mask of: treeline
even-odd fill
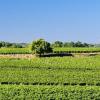
[[[57,41],[53,42],[55,43],[51,43],[51,47],[100,47],[100,44],[93,44],[83,43],[79,41],[75,42],[71,41],[73,42],[67,42]],[[12,48],[10,47],[15,48],[24,48],[28,46],[30,44],[26,43],[13,43],[1,41],[0,44],[0,49],[1,47],[5,47],[10,48],[8,47]]]
[[[14,48],[23,48],[27,46],[27,44],[25,43],[13,43],[1,41],[0,44],[0,49],[1,47]]]
[[[52,47],[94,47],[96,45],[85,43],[83,43],[79,41],[75,42],[67,42],[55,41],[52,45]]]

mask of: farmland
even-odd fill
[[[86,48],[88,47],[83,48],[85,47],[73,47],[69,48],[63,47],[57,47],[59,48],[54,48],[54,52],[57,53],[64,53],[62,52],[67,53],[89,53],[100,52],[100,48],[98,47],[99,48],[90,47]]]
[[[8,85],[2,85],[4,86],[0,86],[0,97],[5,99],[2,100],[100,100],[100,88],[99,88],[95,86],[86,86],[82,87],[78,86],[70,86],[66,87],[62,86],[38,86],[40,85],[33,86],[29,85],[31,86],[19,85],[21,86],[12,85],[6,86]]]
[[[94,99],[99,99],[100,97],[100,55],[96,55],[98,56],[80,57],[44,57],[40,58],[38,57],[30,59],[26,59],[8,58],[0,58],[0,95],[1,99],[7,100],[16,99],[20,100],[18,99],[24,100],[22,99],[29,100],[33,99],[37,100],[40,98],[42,99],[40,100],[53,99],[57,99],[59,100],[60,98],[65,99],[74,99],[72,100],[80,99],[84,100],[85,99],[89,100]],[[7,50],[8,55],[9,53],[10,52],[10,54],[14,53],[15,54],[17,53],[22,54],[26,52],[29,53],[28,49],[24,48],[22,51],[14,52],[18,50],[19,49],[11,49],[14,51],[8,51],[8,47]],[[6,54],[7,53],[2,53],[2,54]],[[8,98],[9,96],[9,99],[5,99]],[[2,48],[1,51],[3,51]],[[93,51],[93,49],[90,50]]]
[[[0,100],[100,100],[100,27],[100,0],[0,0]]]
[[[86,48],[80,47],[73,47],[69,48],[63,47],[59,48],[61,47],[57,48],[58,47],[54,48],[53,47],[53,52],[56,53],[95,53],[100,52],[100,48],[98,47],[99,48],[90,47],[88,48],[84,47]],[[0,54],[31,54],[32,53],[29,48],[0,48]]]
[[[63,58],[57,57],[53,58],[36,58],[32,60],[28,60],[24,59],[21,60],[17,59],[1,59],[0,62],[0,81],[2,85],[4,82],[10,84],[8,83],[12,83],[33,84],[52,84],[57,85],[55,84],[62,85],[66,84],[71,85],[71,84],[76,85],[83,84],[81,83],[88,85],[96,85],[100,84],[100,77],[99,79],[100,74],[100,70],[99,65],[100,67],[100,63],[99,61],[100,57],[95,57],[85,58],[87,57],[82,58],[78,58],[66,57]]]
[[[30,54],[32,52],[28,49],[30,48],[0,48],[0,54]]]

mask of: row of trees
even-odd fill
[[[37,40],[32,42],[31,47],[31,51],[32,49],[33,53],[37,54],[41,54],[39,55],[46,53],[50,53],[54,50],[51,48],[58,47],[92,47],[96,45],[94,45],[85,43],[79,42],[81,41],[75,42],[66,42],[64,43],[60,41],[57,41],[52,44],[51,44],[43,39],[39,39]],[[3,47],[8,47],[21,48],[25,47],[28,45],[21,43],[14,43],[4,42],[0,42],[0,48]]]
[[[1,47],[5,47],[10,48],[8,47],[12,48],[10,47],[15,48],[21,48],[26,47],[26,43],[12,43],[1,41],[0,44],[0,49]]]
[[[79,41],[75,42],[64,42],[66,43],[59,41],[57,41],[53,43],[52,46],[53,47],[93,47],[94,45],[93,44],[83,43]]]
[[[85,43],[79,42],[81,41],[73,42],[66,42],[56,41],[53,43],[51,43],[51,47],[87,47],[100,46],[100,45],[96,45]],[[3,47],[8,47],[21,48],[25,47],[29,44],[25,43],[12,43],[1,41],[0,44],[0,48]],[[43,39],[42,38],[42,40],[43,40]]]
[[[68,42],[64,43],[60,41],[57,41],[52,44],[51,44],[43,39],[39,39],[37,40],[32,42],[31,49],[33,52],[33,53],[37,54],[41,54],[40,55],[45,53],[49,53],[53,51],[52,47],[53,48],[58,47],[94,47],[94,45],[80,42],[81,41],[75,42]]]

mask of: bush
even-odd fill
[[[32,49],[33,53],[37,54],[41,54],[39,55],[46,53],[51,53],[53,51],[49,42],[48,42],[43,39],[39,39],[37,40],[32,42],[31,51]]]

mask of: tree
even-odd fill
[[[64,45],[64,47],[74,47],[75,45],[75,43],[73,42],[65,42]]]
[[[82,42],[78,41],[75,43],[75,47],[83,47],[83,46]]]
[[[41,54],[40,55],[45,53],[49,53],[53,51],[52,50],[50,43],[46,41],[43,39],[39,39],[37,40],[32,42],[31,49],[33,52],[33,53],[37,54]]]
[[[23,48],[23,46],[19,43],[13,43],[11,47],[16,48]]]
[[[5,42],[5,47],[11,47],[13,45],[11,43],[7,42]]]
[[[63,47],[63,42],[59,41],[55,41],[52,45],[54,47]]]
[[[2,43],[0,41],[0,49],[2,47]]]
[[[89,47],[89,44],[87,43],[83,43],[83,47]]]

